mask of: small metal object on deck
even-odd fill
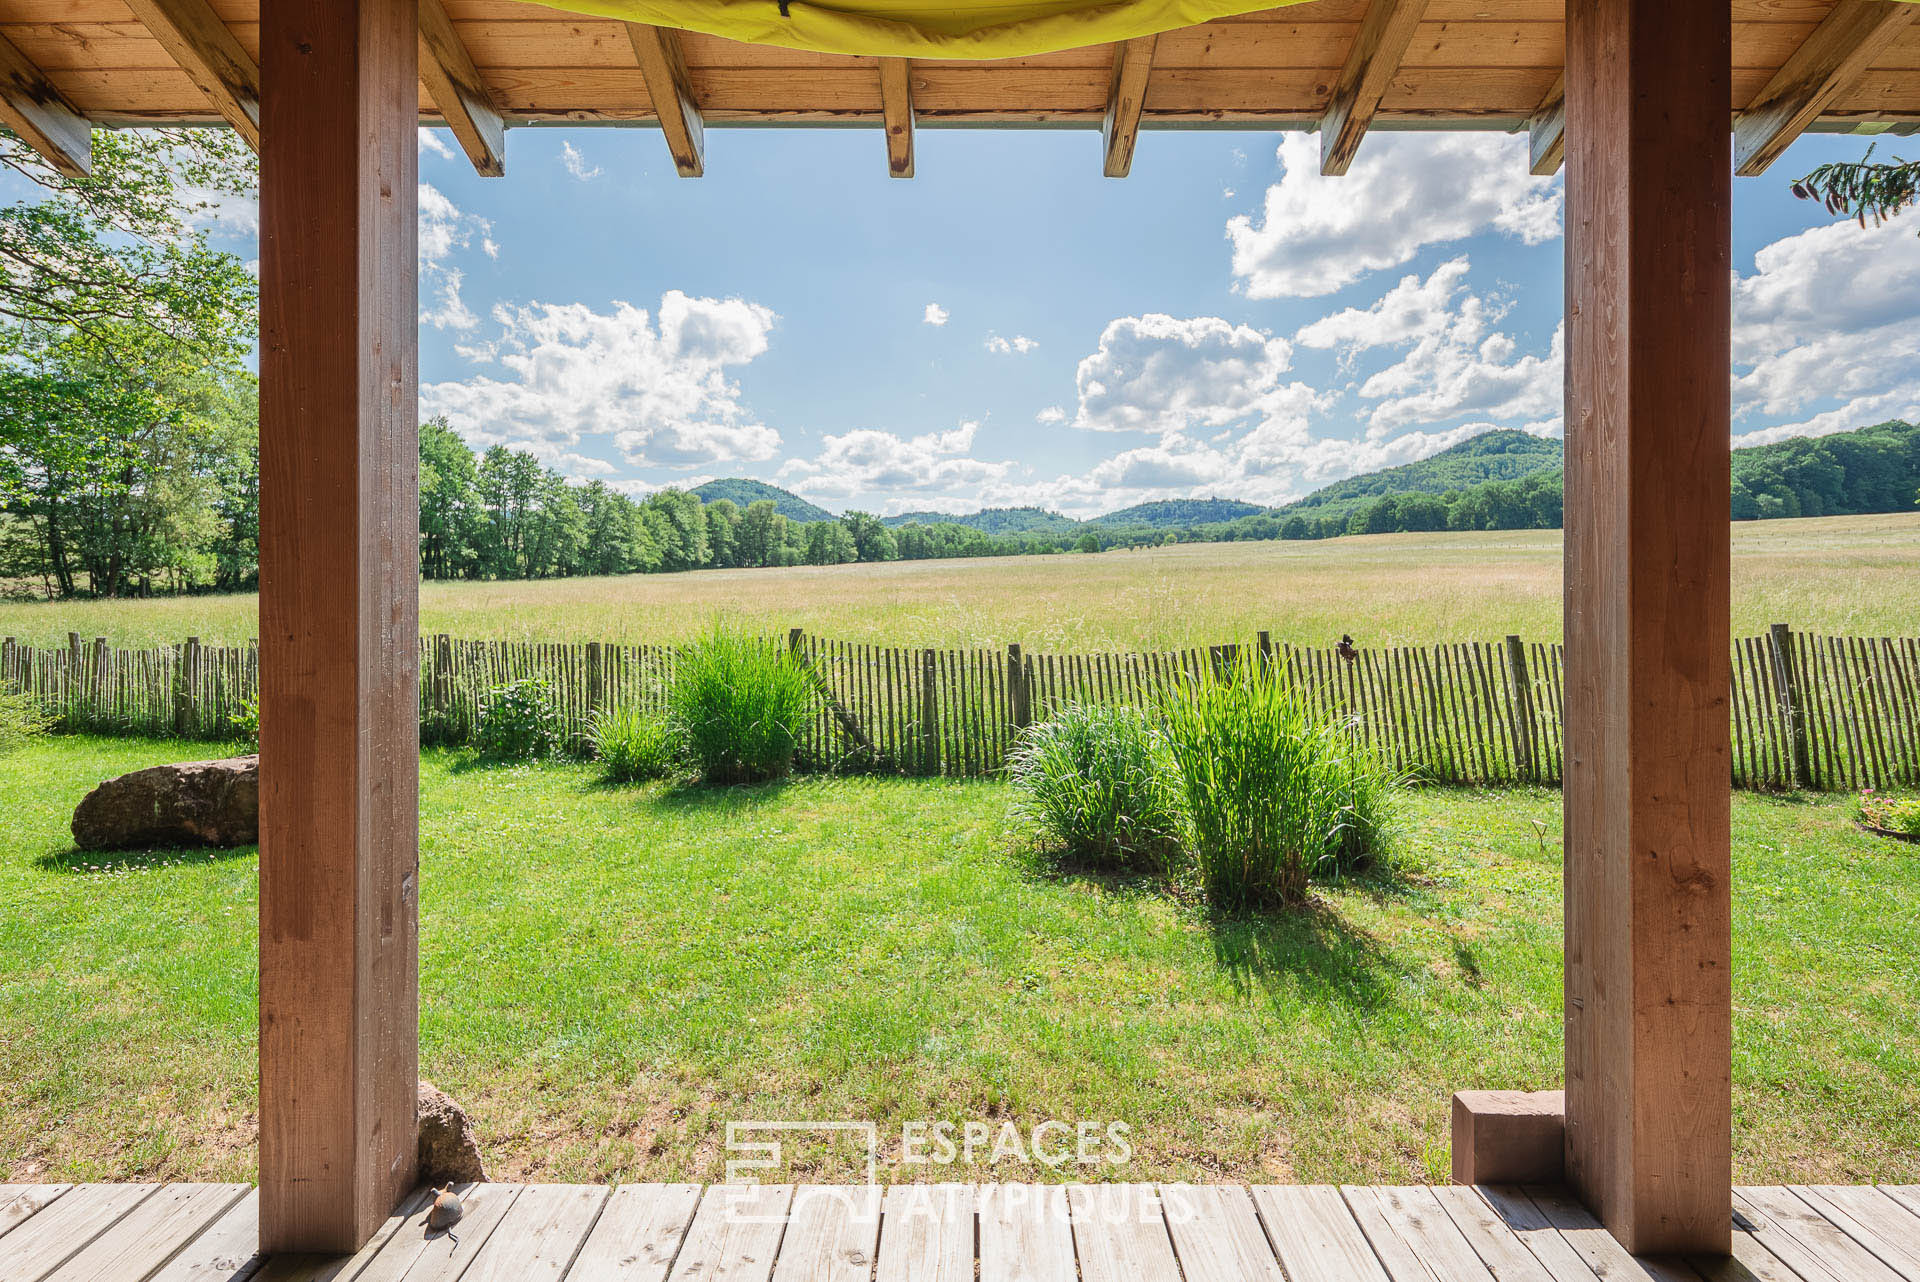
[[[464,1210],[460,1196],[450,1187],[435,1190],[435,1195],[426,1220],[426,1226],[429,1232],[444,1231],[460,1220]]]

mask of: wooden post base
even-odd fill
[[[1452,1099],[1452,1180],[1458,1184],[1560,1184],[1564,1177],[1565,1103],[1563,1090],[1537,1092],[1482,1090],[1457,1092]]]

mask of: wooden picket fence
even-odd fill
[[[1438,783],[1560,782],[1562,772],[1563,648],[1520,639],[1351,650],[1274,645],[1264,632],[1253,642],[1153,653],[1025,653],[1019,644],[1002,649],[902,648],[823,639],[794,631],[783,641],[812,671],[822,698],[801,742],[801,767],[974,777],[997,774],[1023,728],[1072,703],[1145,705],[1180,683],[1245,662],[1285,676],[1321,714],[1349,725],[1399,771]],[[1797,634],[1784,624],[1734,643],[1730,710],[1736,787],[1838,789],[1920,787],[1920,639]],[[0,646],[0,689],[30,693],[63,730],[225,738],[258,694],[258,657],[255,648],[182,645],[128,650],[71,635],[67,648],[34,649],[7,638]],[[676,647],[486,641],[433,636],[419,642],[422,740],[453,745],[470,741],[491,691],[511,680],[537,677],[550,685],[569,750],[588,751],[593,719],[604,708],[663,708]]]

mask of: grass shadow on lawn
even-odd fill
[[[89,850],[73,847],[36,856],[33,861],[35,867],[44,872],[87,875],[108,872],[152,871],[188,865],[200,865],[256,856],[258,849],[257,844],[233,847],[191,846]]]
[[[1214,913],[1207,918],[1213,938],[1216,963],[1231,976],[1243,992],[1263,991],[1278,1003],[1283,993],[1302,991],[1364,1012],[1376,1011],[1391,1003],[1396,981],[1396,966],[1374,938],[1345,919],[1334,906],[1317,899],[1289,909],[1258,912]]]

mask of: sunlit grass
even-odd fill
[[[429,753],[423,772],[422,1069],[470,1106],[496,1176],[562,1180],[719,1178],[729,1119],[872,1119],[895,1138],[909,1119],[1126,1120],[1135,1156],[1118,1178],[1395,1181],[1445,1178],[1448,1094],[1461,1086],[1547,1088],[1561,1076],[1559,795],[1417,789],[1408,799],[1406,881],[1326,888],[1310,911],[1220,918],[1152,883],[1065,875],[1015,844],[1004,784],[934,780],[814,778],[734,791],[605,786],[591,764],[472,769],[457,754]],[[256,857],[189,852],[109,857],[73,854],[64,826],[77,799],[102,776],[204,751],[204,745],[56,738],[0,763],[0,1179],[249,1178],[253,1172]],[[1849,801],[1735,797],[1736,1174],[1743,1182],[1920,1180],[1920,848],[1873,838],[1852,826]],[[799,1172],[830,1180],[856,1174],[844,1153]],[[1041,1170],[974,1167],[959,1178],[1031,1178]]]
[[[1024,644],[1029,650],[1146,649],[1227,642],[1269,629],[1277,640],[1325,645],[1350,632],[1362,646],[1496,638],[1515,632],[1533,641],[1561,636],[1561,537],[1556,531],[1499,533],[1382,535],[1316,542],[1189,545],[1135,552],[504,583],[425,583],[421,593],[422,631],[456,636],[637,643],[689,639],[724,621],[777,637],[796,626],[829,638],[919,646]],[[1773,622],[1840,633],[1911,636],[1920,623],[1920,514],[1736,523],[1733,527],[1735,633],[1756,635]],[[242,595],[112,602],[0,604],[0,634],[62,645],[69,630],[127,645],[170,644],[194,634],[209,643],[243,643],[257,633],[255,598]]]

